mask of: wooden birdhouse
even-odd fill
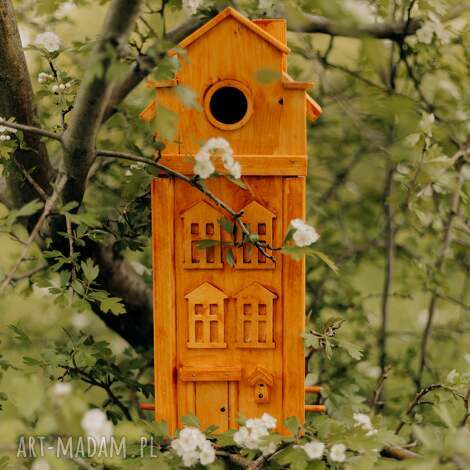
[[[216,423],[221,431],[238,427],[237,416],[257,417],[266,412],[277,418],[279,423],[289,416],[296,416],[303,422],[305,409],[303,329],[305,318],[305,290],[304,263],[272,251],[274,263],[251,245],[240,246],[240,233],[232,241],[218,221],[227,214],[199,191],[177,177],[158,177],[152,183],[155,361],[155,418],[167,421],[172,434],[181,424],[181,418],[192,412],[205,427]],[[179,118],[174,138],[166,141],[160,162],[187,176],[193,176],[194,157],[203,142],[212,137],[222,137],[230,143],[236,160],[241,163],[244,189],[223,177],[210,178],[204,182],[210,191],[237,211],[243,211],[242,219],[252,234],[272,248],[281,246],[291,220],[305,217],[305,179],[307,168],[306,120],[318,118],[322,109],[305,93],[312,83],[294,81],[287,73],[286,22],[281,19],[252,21],[229,7],[181,42],[176,52],[186,50],[175,78],[164,82],[149,82],[156,91],[156,97],[141,115],[149,122],[160,112],[173,111]],[[179,100],[179,86],[192,89],[200,106],[188,108]],[[227,258],[227,245],[235,242],[231,263]],[[220,161],[217,169],[224,171]],[[280,423],[277,430],[285,431]],[[261,79],[268,74],[271,80]]]

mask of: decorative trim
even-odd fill
[[[247,176],[306,176],[307,172],[307,155],[261,155],[234,155],[235,159],[240,162],[242,169],[242,175]],[[163,154],[159,163],[186,175],[193,175],[194,161],[190,156],[183,154]],[[220,159],[216,159],[215,164],[216,169],[222,173],[226,172]]]
[[[241,366],[214,367],[202,368],[191,366],[184,366],[179,369],[179,373],[178,375],[180,380],[185,382],[206,381],[241,381]]]
[[[229,16],[230,16],[245,26],[277,49],[286,54],[290,52],[290,49],[280,41],[234,9],[230,7],[228,7],[220,13],[184,39],[179,44],[179,48],[186,48],[198,39],[220,23]]]

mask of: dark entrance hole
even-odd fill
[[[243,92],[237,88],[228,86],[227,87],[223,87],[215,91],[210,100],[210,112],[216,120],[224,124],[234,124],[242,120],[246,113],[248,108],[248,102],[246,97]]]

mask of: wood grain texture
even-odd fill
[[[298,261],[286,256],[283,260],[283,273],[282,277],[283,293],[283,365],[284,372],[283,379],[283,393],[285,398],[283,402],[283,413],[284,417],[295,416],[303,423],[304,417],[305,392],[304,387],[305,370],[304,359],[304,345],[301,335],[304,331],[305,325],[305,260]],[[305,219],[305,178],[299,177],[295,178],[284,178],[283,193],[283,223],[284,233],[286,233],[291,220],[295,218]]]
[[[305,176],[307,173],[307,159],[306,155],[235,155],[234,157],[241,165],[243,176]],[[184,155],[164,153],[159,162],[167,166],[174,170],[189,176],[194,175],[194,156],[188,154]],[[223,174],[227,172],[219,158],[214,161],[216,170]]]
[[[177,404],[175,400],[170,398],[175,396],[176,390],[176,319],[174,314],[175,308],[174,222],[174,181],[170,179],[154,179],[152,185],[152,200],[153,268],[154,316],[154,336],[155,392],[155,415],[157,420],[166,420],[171,435],[175,432],[177,423]]]

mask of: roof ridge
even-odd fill
[[[228,7],[221,12],[195,31],[185,38],[178,44],[182,48],[186,48],[224,20],[229,16],[230,16],[246,26],[246,27],[269,43],[274,47],[286,54],[290,52],[290,49],[284,44],[276,38],[249,19],[230,6]]]

